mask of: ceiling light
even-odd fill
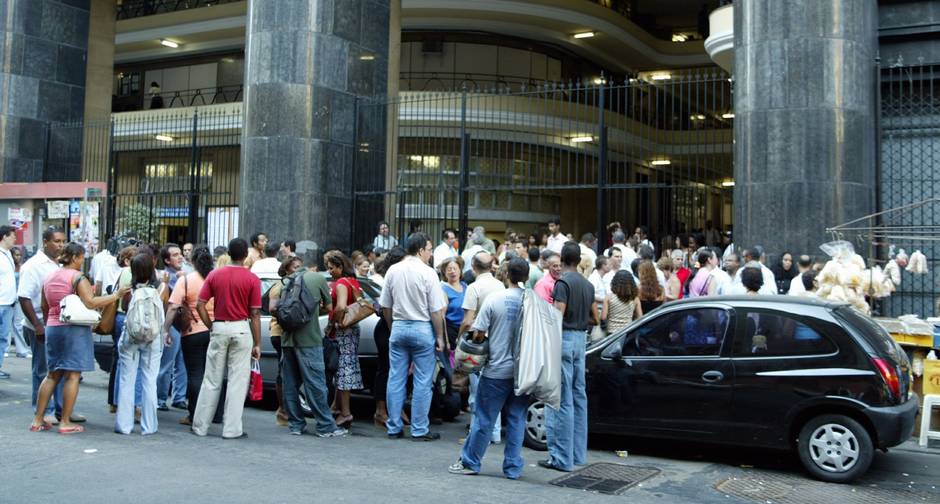
[[[573,137],[569,140],[573,143],[584,143],[593,142],[594,140],[593,136],[576,136],[578,137]]]
[[[727,181],[722,181],[721,184],[724,187],[733,187],[735,184],[736,183],[732,180],[725,180]]]
[[[655,74],[651,75],[651,79],[655,81],[659,81],[672,79],[671,78],[671,74],[665,73],[661,73],[659,74]]]
[[[663,159],[659,160],[654,160],[649,163],[653,166],[663,166],[670,165],[671,161],[667,159]]]
[[[364,61],[371,61],[375,60],[375,55],[371,54],[364,54],[359,56],[359,60]]]
[[[420,162],[422,161],[423,157],[420,155],[413,155],[409,156],[409,158],[411,161]]]
[[[593,79],[593,83],[598,85],[607,83],[607,80],[602,77],[596,77]]]
[[[695,114],[690,117],[691,120],[703,120],[706,118],[705,115],[701,114]]]
[[[573,36],[574,38],[579,39],[591,38],[595,36],[595,32],[591,31],[587,31],[589,32],[585,32],[575,33]]]
[[[687,41],[687,39],[686,35],[682,34],[673,34],[671,38],[672,42],[683,42]]]
[[[160,42],[162,45],[171,48],[177,48],[179,47],[179,43],[177,42],[165,39],[161,39]]]
[[[722,114],[721,118],[722,117],[724,119],[733,119],[735,116],[735,114],[730,112],[728,113]]]
[[[230,57],[226,57],[221,59],[221,61],[225,63],[234,63],[235,59]]]
[[[172,136],[157,134],[159,135],[155,135],[154,139],[158,141],[165,142],[173,142],[174,138]]]

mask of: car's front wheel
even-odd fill
[[[843,415],[821,415],[810,420],[801,429],[798,440],[798,454],[802,463],[809,473],[818,479],[829,482],[846,483],[854,480],[866,472],[872,462],[874,449],[870,436],[864,427],[853,419]]]
[[[547,430],[545,418],[545,404],[539,401],[532,401],[526,411],[526,421],[524,441],[524,445],[529,448],[540,451],[547,451]]]

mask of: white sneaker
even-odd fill
[[[462,459],[458,458],[457,461],[448,468],[448,472],[452,474],[465,475],[477,475],[478,471],[474,471],[463,464]]]
[[[336,430],[331,432],[325,433],[317,433],[317,437],[323,438],[342,437],[348,434],[348,430],[344,428],[337,428]]]

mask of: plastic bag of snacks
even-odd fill
[[[928,271],[927,260],[924,254],[920,250],[917,250],[910,256],[910,260],[906,269],[909,272],[917,274],[923,274]]]

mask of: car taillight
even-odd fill
[[[896,399],[900,398],[900,379],[894,367],[887,360],[880,358],[872,358],[872,360],[893,396]]]

